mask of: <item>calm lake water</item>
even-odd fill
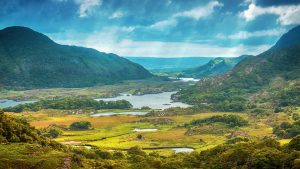
[[[142,129],[137,128],[133,129],[133,131],[138,132],[154,132],[159,130],[157,129],[152,128],[146,129]]]
[[[173,148],[170,150],[174,150],[176,154],[177,153],[181,153],[181,152],[185,153],[189,153],[195,150],[191,148],[187,148],[183,147],[181,148]]]
[[[167,149],[175,151],[175,153],[189,153],[195,150],[193,148],[185,147],[169,147],[161,148],[157,147],[159,148],[144,148],[144,150],[163,150]]]
[[[5,108],[18,105],[21,104],[32,103],[37,101],[17,101],[6,99],[0,99],[0,108]]]
[[[130,102],[133,106],[133,108],[140,108],[144,106],[147,106],[153,109],[165,109],[173,107],[181,107],[183,108],[190,107],[190,105],[179,102],[173,102],[171,99],[171,95],[177,92],[162,92],[164,93],[155,94],[135,95],[128,95],[124,94],[120,96],[112,98],[107,98],[95,99],[98,100],[111,101],[122,100],[126,100]]]
[[[179,102],[173,102],[171,99],[171,95],[177,92],[164,92],[162,93],[155,94],[135,95],[130,95],[124,94],[120,96],[112,98],[107,98],[95,99],[98,100],[111,101],[122,100],[126,100],[130,102],[133,106],[133,108],[140,108],[144,106],[147,106],[153,109],[165,109],[173,107],[181,107],[183,108],[190,107],[190,105]],[[4,108],[14,106],[21,104],[32,103],[37,101],[17,101],[6,99],[0,99],[0,108]],[[123,115],[144,115],[147,113],[145,112],[123,112]],[[107,113],[98,113],[102,116],[110,116],[115,114],[119,114],[121,113],[109,112]],[[96,114],[95,114],[92,116],[101,116]]]
[[[179,78],[180,81],[187,82],[196,82],[200,80],[201,79],[189,78]]]
[[[119,113],[113,112],[107,112],[103,113],[97,113],[90,116],[97,117],[103,117],[117,115],[145,115],[149,112],[123,112]]]

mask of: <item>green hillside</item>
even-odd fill
[[[299,105],[299,91],[300,85],[299,81],[300,75],[300,26],[298,26],[282,36],[275,46],[259,55],[254,57],[249,57],[243,60],[235,66],[233,70],[229,73],[212,78],[201,79],[196,85],[185,90],[180,91],[174,98],[198,105],[204,104],[213,105],[215,109],[240,111],[248,107],[248,103],[259,102],[271,102],[270,105],[284,106],[291,105]]]
[[[0,87],[22,87],[31,88],[66,87],[75,87],[92,86],[98,84],[103,84],[132,79],[144,79],[152,76],[148,71],[141,66],[114,54],[106,54],[93,49],[73,46],[60,45],[54,42],[46,36],[42,34],[25,27],[20,27],[16,26],[6,28],[0,31]]]
[[[183,71],[183,75],[186,77],[192,77],[197,78],[210,77],[225,73],[233,69],[234,66],[238,63],[245,58],[249,56],[250,55],[242,55],[242,56],[235,58],[223,58],[221,57],[213,59],[206,64],[204,65],[199,66],[195,68],[190,69]]]

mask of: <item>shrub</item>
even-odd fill
[[[90,122],[86,121],[81,121],[79,122],[74,122],[70,125],[70,129],[75,130],[86,130],[90,129],[92,125],[91,124]]]
[[[217,115],[209,118],[196,120],[191,122],[190,125],[195,126],[203,125],[208,124],[216,123],[218,122],[227,124],[230,127],[239,127],[244,126],[248,124],[248,122],[241,117],[237,115],[226,115],[220,116],[222,115]],[[187,126],[189,126],[188,124]]]
[[[285,122],[281,123],[281,124],[274,127],[273,130],[273,134],[274,134],[281,138],[291,138],[297,136],[299,133],[300,135],[300,120],[297,121],[292,124],[287,122]]]
[[[132,147],[127,150],[127,153],[130,155],[137,155],[144,156],[147,154],[138,146],[134,146],[136,147]]]

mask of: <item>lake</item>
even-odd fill
[[[180,81],[187,82],[196,82],[200,80],[201,79],[189,78],[179,78]]]
[[[158,147],[156,148],[143,148],[143,150],[163,150],[167,149],[175,151],[175,153],[189,153],[195,150],[194,148],[186,147]]]
[[[152,128],[146,129],[142,129],[137,128],[133,129],[133,131],[138,132],[154,132],[159,130],[157,129]]]
[[[133,108],[142,108],[143,106],[147,106],[153,109],[165,109],[173,107],[179,107],[186,108],[192,106],[187,104],[179,102],[173,102],[171,99],[171,95],[177,93],[175,92],[165,92],[156,94],[134,95],[128,95],[124,94],[120,96],[112,98],[105,98],[95,99],[98,100],[111,101],[122,100],[126,100],[130,102],[133,106]]]
[[[37,101],[18,101],[6,99],[0,99],[0,108],[5,108],[18,105],[21,104],[32,103]]]
[[[122,112],[118,113],[114,112],[107,112],[103,113],[97,113],[90,116],[97,117],[104,117],[108,116],[121,115],[145,115],[149,112]]]
[[[192,148],[180,147],[182,148],[172,148],[170,149],[175,151],[175,153],[189,153],[195,150]]]

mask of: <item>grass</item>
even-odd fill
[[[22,144],[12,143],[14,144],[9,144],[1,145],[0,148],[0,168],[34,168],[38,169],[40,168],[47,169],[51,169],[59,167],[61,165],[64,158],[67,154],[62,152],[56,151],[52,149],[46,147],[42,147],[38,145],[32,144]]]
[[[120,150],[124,150],[137,145],[143,148],[176,147],[192,147],[199,151],[208,149],[224,143],[231,138],[231,135],[247,137],[253,140],[261,139],[267,136],[274,137],[272,133],[272,127],[274,124],[278,124],[284,121],[291,121],[291,118],[287,115],[283,113],[274,114],[269,116],[259,117],[251,116],[245,113],[222,113],[216,112],[202,113],[191,115],[186,115],[163,117],[122,116],[98,117],[92,117],[87,114],[73,115],[61,114],[52,112],[52,110],[43,110],[38,112],[28,112],[20,114],[12,114],[22,118],[30,119],[30,124],[38,128],[45,127],[51,124],[56,124],[68,126],[73,122],[78,121],[88,121],[92,123],[93,129],[84,131],[74,131],[68,130],[64,131],[63,135],[55,139],[56,141],[64,143],[74,141],[78,144],[85,145],[90,145],[98,147],[102,149],[111,150],[119,149]],[[203,134],[193,135],[186,135],[187,128],[183,128],[183,124],[191,122],[193,120],[206,118],[222,114],[235,114],[241,116],[249,121],[249,125],[244,127],[227,129],[226,126],[217,124],[211,128],[204,126],[205,131]],[[144,118],[166,118],[174,120],[175,123],[169,124],[154,124],[147,122],[140,122],[138,121]],[[132,131],[135,128],[155,128],[159,131],[140,133]],[[159,150],[147,150],[148,152],[155,151],[167,155],[174,153],[173,151],[166,149]],[[214,129],[226,132],[222,134],[208,131]],[[290,140],[278,140],[283,144],[288,142]],[[142,139],[137,139],[138,134],[142,135]]]

